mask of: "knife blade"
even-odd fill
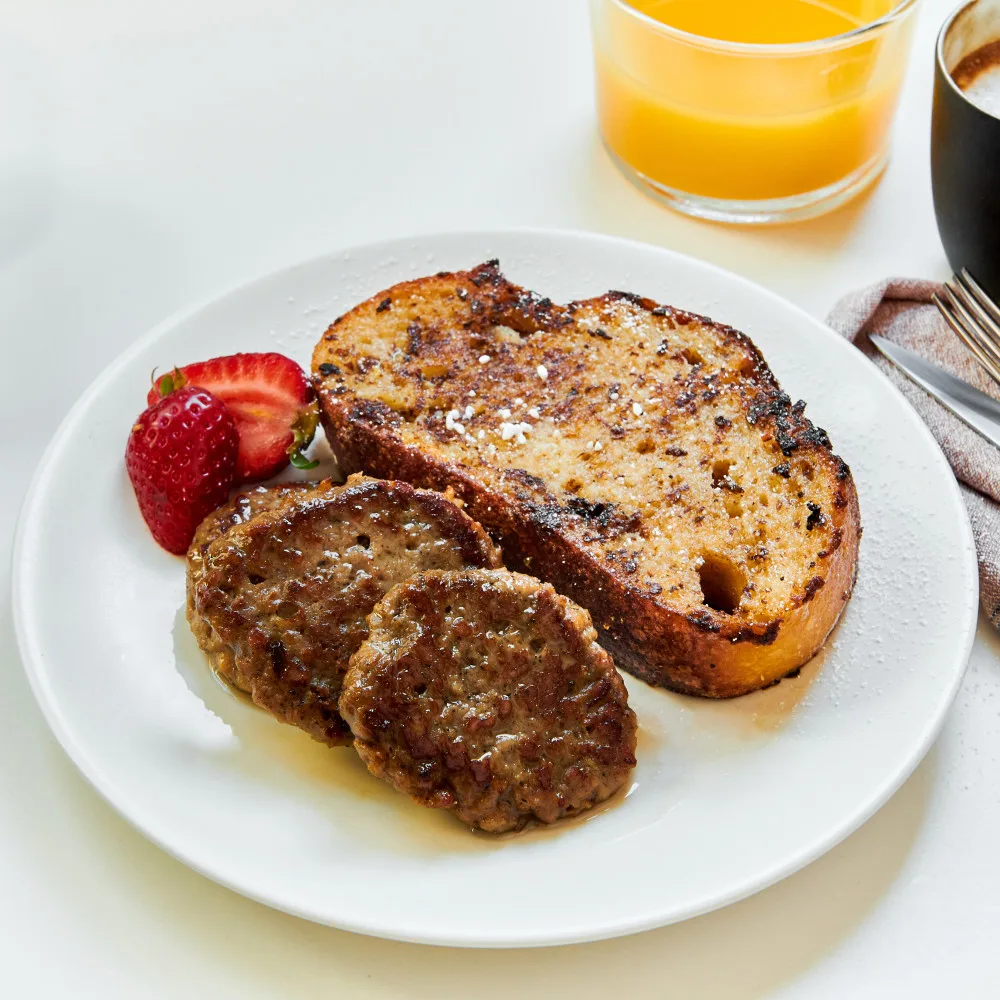
[[[970,427],[994,445],[1000,448],[1000,402],[911,351],[872,333],[869,338],[875,347],[902,373]]]

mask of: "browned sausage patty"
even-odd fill
[[[206,653],[214,670],[228,683],[244,691],[249,691],[238,675],[230,646],[218,637],[209,622],[197,613],[194,606],[194,591],[203,574],[205,552],[211,544],[235,526],[246,522],[262,511],[271,510],[310,489],[317,488],[317,482],[285,483],[270,486],[260,486],[235,494],[228,502],[206,517],[197,530],[187,553],[187,621],[199,645]]]
[[[519,829],[532,817],[547,822],[584,810],[609,797],[621,786],[636,763],[636,717],[627,704],[627,691],[608,653],[600,647],[588,612],[534,578],[497,569],[423,573],[391,590],[369,616],[370,635],[352,659],[339,706],[355,737],[355,746],[371,772],[426,806],[451,809],[463,822],[493,833]]]
[[[205,622],[216,642],[225,644],[236,682],[262,708],[331,745],[350,743],[350,732],[337,711],[337,703],[350,656],[367,636],[366,616],[389,588],[422,570],[501,565],[498,552],[481,527],[441,494],[415,489],[408,484],[354,476],[344,485],[325,484],[290,498],[229,529],[205,548],[200,576],[193,584],[193,614]]]

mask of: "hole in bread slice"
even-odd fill
[[[523,338],[529,336],[531,331],[525,330],[523,333],[509,326],[501,324],[497,324],[489,330],[495,340],[515,344],[519,344]]]
[[[724,505],[729,517],[733,518],[741,516],[743,509],[741,495],[745,491],[730,477],[730,471],[733,463],[727,460],[716,460],[712,466],[712,487],[722,492]]]
[[[737,494],[730,494],[725,497],[724,504],[727,513],[730,518],[735,518],[741,516],[743,511],[741,497]]]
[[[746,575],[727,557],[711,552],[706,552],[698,571],[703,599],[702,603],[715,610],[728,614],[734,613],[739,607],[747,580]]]
[[[732,464],[729,460],[716,460],[712,467],[712,482],[713,488],[719,488],[728,475]]]

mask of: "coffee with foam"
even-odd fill
[[[956,84],[970,101],[989,114],[1000,119],[1000,38],[977,49],[962,59],[951,74]]]

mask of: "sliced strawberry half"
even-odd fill
[[[318,410],[310,383],[299,365],[280,353],[240,353],[186,365],[155,380],[148,396],[149,404],[186,385],[193,385],[206,389],[224,402],[234,418],[239,436],[239,450],[236,475],[236,483],[258,481],[275,475],[291,463],[297,468],[308,469],[318,464],[305,458],[303,453],[314,437],[318,419]]]

